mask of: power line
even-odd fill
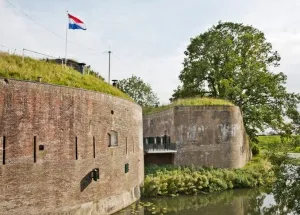
[[[15,51],[12,53],[14,54],[18,51],[16,50],[20,51],[16,48],[14,48],[6,46],[2,44],[0,44],[0,48],[4,48],[2,49],[7,48],[7,50],[8,54],[10,50],[11,50]],[[1,53],[1,49],[0,51]],[[6,51],[6,50],[5,49],[5,51]]]
[[[61,39],[65,40],[67,39],[53,31],[42,25],[36,21],[32,18],[17,7],[9,0],[6,1],[11,5],[11,6],[17,10],[22,14],[33,22],[37,25],[44,29],[45,30],[60,38]],[[79,47],[83,47],[84,46],[75,43],[71,41],[67,40],[70,43]],[[84,48],[94,51],[98,51],[96,50],[91,48],[85,47]]]

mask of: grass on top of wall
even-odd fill
[[[175,106],[234,106],[234,104],[228,101],[220,99],[203,97],[197,97],[193,98],[179,99],[168,105],[165,105],[157,107],[143,107],[143,113],[146,114],[150,114],[160,112],[166,110],[167,110]]]
[[[37,77],[42,77],[42,82],[46,83],[66,86],[85,89],[113,95],[132,101],[130,97],[116,88],[94,76],[86,74],[82,75],[77,71],[69,67],[63,67],[60,65],[30,58],[26,57],[23,63],[21,56],[7,54],[7,53],[0,53],[0,77],[18,79],[18,80],[37,81]]]

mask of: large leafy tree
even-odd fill
[[[267,42],[263,32],[251,26],[228,22],[220,22],[207,31],[192,39],[190,44],[185,52],[184,67],[179,77],[182,84],[175,90],[172,99],[197,96],[204,96],[220,98],[229,100],[241,108],[247,132],[252,138],[260,131],[270,128],[280,132],[291,133],[299,124],[299,113],[296,109],[300,99],[299,95],[294,93],[288,93],[285,86],[287,78],[282,72],[276,73],[271,72],[274,68],[279,66],[280,57],[277,51],[273,51],[271,43]]]
[[[143,81],[141,78],[134,75],[132,75],[132,77],[125,79],[119,81],[118,84],[120,89],[127,94],[137,102],[137,103],[143,107],[154,106],[159,105],[159,100],[157,96],[152,90],[151,86]]]

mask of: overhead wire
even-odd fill
[[[56,36],[61,39],[65,40],[67,39],[66,38],[60,35],[53,31],[42,25],[38,22],[36,21],[24,12],[21,10],[16,6],[9,0],[6,0],[10,5],[22,14],[33,22],[40,27]],[[70,43],[79,47],[88,49],[93,51],[100,52],[95,49],[94,49],[87,47],[81,45],[73,42],[69,40],[67,40]]]
[[[51,33],[57,37],[63,40],[66,40],[66,38],[62,36],[48,28],[38,22],[31,17],[20,9],[14,4],[13,4],[11,0],[6,0],[10,5],[18,11],[24,16],[30,20],[38,26]],[[77,46],[83,48],[90,50],[97,53],[100,53],[100,51],[92,48],[86,47],[82,45],[75,43],[69,40],[67,40],[67,42]],[[121,59],[117,56],[115,54],[115,56],[121,63]],[[104,52],[101,53],[108,53],[108,51]],[[126,61],[125,63],[128,64]],[[110,51],[110,46],[109,49]],[[122,62],[124,63],[124,61]]]

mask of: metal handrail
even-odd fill
[[[176,143],[158,143],[160,144],[152,143],[144,143],[144,151],[168,151],[173,150],[171,151],[176,151],[177,149]]]

